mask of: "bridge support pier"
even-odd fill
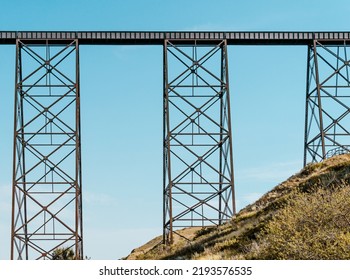
[[[350,152],[350,84],[349,53],[350,49],[349,40],[339,40],[339,43],[330,44],[325,40],[313,40],[313,44],[308,46],[307,73],[307,86],[306,105],[304,155],[304,166],[310,162],[317,162],[336,154],[346,153]]]
[[[77,39],[52,43],[48,39],[39,44],[34,40],[16,40],[16,64],[13,165],[11,259],[55,259],[55,249],[62,248],[73,250],[77,260],[83,258],[82,233],[81,164],[80,121],[79,64],[79,47]]]
[[[216,226],[230,220],[235,211],[233,162],[228,69],[227,44],[226,40],[203,44],[200,40],[196,41],[176,40],[165,40],[164,49],[164,194],[163,243],[172,243],[174,239],[174,234],[181,236],[175,229],[186,227]]]

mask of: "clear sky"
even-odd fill
[[[162,233],[162,48],[155,46],[82,46],[80,54],[81,66],[83,184],[84,192],[84,236],[85,254],[94,259],[115,259],[125,256],[134,248]],[[0,13],[0,30],[35,30],[170,31],[340,31],[350,31],[350,6],[348,0],[295,0],[291,1],[275,0],[172,0],[49,0],[13,0],[2,1]],[[229,51],[229,62],[237,204],[239,209],[251,202],[302,167],[306,76],[306,47],[256,47],[230,46]],[[8,259],[10,251],[10,227],[14,76],[15,46],[0,46],[0,259]]]

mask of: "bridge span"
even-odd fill
[[[79,44],[86,45],[163,45],[164,40],[180,40],[184,43],[188,42],[190,45],[195,39],[200,44],[212,43],[214,41],[227,40],[227,44],[232,45],[308,45],[312,44],[313,40],[321,40],[328,44],[338,44],[341,40],[350,40],[350,32],[226,32],[218,32],[210,31],[206,32],[198,31],[183,31],[181,32],[173,31],[166,32],[131,31],[41,31],[0,31],[0,44],[15,44],[17,39],[24,40],[32,40],[32,44],[41,44],[48,40],[59,43],[65,40],[79,39]]]
[[[332,151],[350,152],[350,32],[210,32],[174,31],[168,32],[122,31],[0,31],[0,45],[14,45],[16,49],[16,58],[13,165],[11,247],[11,259],[54,259],[56,250],[62,247],[73,249],[77,259],[83,258],[82,186],[80,117],[80,65],[79,46],[84,45],[157,45],[163,46],[163,90],[159,95],[163,101],[163,243],[170,244],[181,227],[193,227],[216,226],[230,220],[236,212],[233,161],[233,146],[228,65],[228,45],[275,45],[304,46],[307,51],[304,156],[304,163],[321,161],[330,155]]]

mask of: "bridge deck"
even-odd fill
[[[58,43],[64,41],[75,39],[79,39],[79,44],[90,45],[162,45],[165,39],[174,40],[180,40],[186,43],[192,44],[196,40],[198,44],[204,44],[219,40],[227,39],[228,44],[233,45],[307,45],[311,44],[313,39],[322,40],[326,44],[338,44],[346,40],[350,40],[350,32],[139,32],[99,31],[65,31],[61,32],[53,31],[0,31],[0,44],[16,44],[16,39],[27,40],[33,40],[32,43],[38,44],[43,43],[47,40],[52,40]]]

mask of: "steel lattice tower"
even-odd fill
[[[81,163],[80,124],[79,62],[79,46],[77,40],[61,41],[16,40],[16,66],[14,132],[12,222],[11,249],[11,259],[52,259],[56,248],[69,248],[74,251],[76,259],[81,259],[83,255],[82,236]]]
[[[310,162],[317,162],[337,154],[346,153],[350,152],[350,94],[349,59],[348,55],[350,50],[349,40],[340,40],[331,44],[326,40],[314,39],[313,44],[308,47],[308,59],[306,108],[304,165]]]
[[[164,47],[164,222],[164,243],[172,243],[176,229],[187,227],[218,225],[230,219],[235,212],[233,164],[228,71],[227,44],[226,40],[208,43],[197,41],[187,41],[165,40]]]

